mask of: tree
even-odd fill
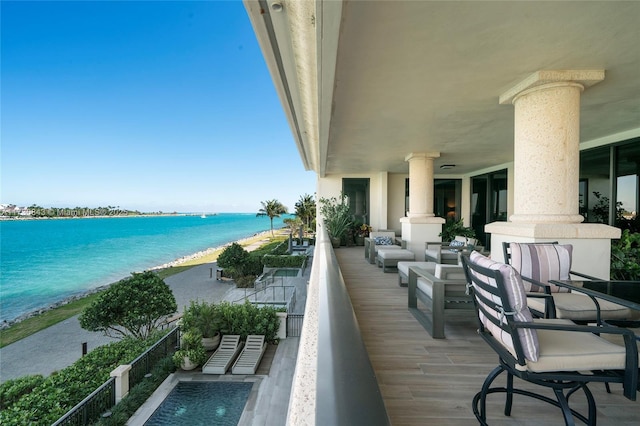
[[[298,202],[296,202],[295,207],[296,214],[304,223],[307,229],[311,229],[311,225],[316,216],[316,203],[312,195],[304,194],[306,195],[301,196]]]
[[[255,216],[268,216],[270,220],[271,226],[271,233],[273,237],[273,218],[278,217],[282,214],[286,214],[288,212],[287,208],[283,205],[282,205],[277,199],[270,200],[261,202],[262,207]]]
[[[288,227],[290,228],[290,231],[293,235],[299,229],[302,224],[303,226],[303,222],[300,217],[296,217],[294,218],[287,218],[283,219],[283,223]]]
[[[147,338],[158,326],[163,317],[176,312],[177,308],[176,300],[169,286],[159,277],[151,271],[146,271],[142,273],[132,273],[131,277],[126,278],[112,285],[98,296],[96,300],[83,311],[79,318],[81,327],[90,331],[100,331],[110,337],[124,337],[128,335],[141,339]]]
[[[237,274],[243,275],[245,267],[249,260],[250,254],[239,244],[234,242],[223,250],[217,258],[217,265],[225,269],[227,273],[233,276]]]

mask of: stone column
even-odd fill
[[[276,337],[279,339],[286,339],[287,335],[287,313],[285,312],[276,312],[277,318],[278,316],[279,326]]]
[[[409,195],[410,199],[409,211],[406,215],[411,218],[423,218],[435,216],[433,210],[434,181],[433,160],[439,157],[440,153],[412,153],[406,156],[405,161],[409,162]]]
[[[580,99],[582,91],[604,79],[604,70],[547,70],[536,72],[500,96],[500,104],[513,104],[515,108],[514,127],[514,177],[513,181],[514,211],[508,222],[495,222],[486,226],[485,230],[491,234],[491,255],[499,260],[502,256],[501,241],[533,242],[538,241],[557,241],[574,245],[574,266],[582,265],[586,268],[573,268],[600,277],[608,277],[609,267],[610,239],[619,236],[619,229],[599,224],[581,224],[583,218],[579,213],[579,155]]]
[[[513,103],[515,110],[514,133],[514,213],[509,219],[513,222],[540,223],[580,223],[584,219],[579,215],[578,192],[579,170],[579,158],[580,96],[585,87],[595,84],[604,78],[604,71],[540,71],[506,93],[500,99],[500,104]]]
[[[406,218],[401,218],[402,228],[402,238],[406,243],[407,249],[413,251],[416,256],[416,260],[423,260],[426,241],[437,241],[441,240],[440,234],[442,230],[442,224],[446,221],[442,218],[435,217],[434,210],[434,172],[433,165],[434,159],[440,157],[440,152],[426,152],[424,153],[411,153],[404,158],[409,164],[409,210]]]

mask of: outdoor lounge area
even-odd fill
[[[478,425],[472,410],[472,399],[480,389],[486,376],[497,364],[497,356],[476,332],[476,321],[472,310],[462,310],[449,312],[445,324],[446,339],[433,339],[407,309],[407,287],[398,287],[396,274],[382,274],[379,268],[362,261],[362,247],[342,248],[335,252],[372,366],[375,373],[391,425]],[[511,417],[503,416],[504,394],[488,397],[488,423],[494,425],[553,425],[564,424],[560,410],[545,403],[530,398],[515,396]],[[631,401],[622,396],[622,386],[611,384],[612,393],[608,395],[603,384],[589,384],[597,405],[597,425],[637,425],[640,421],[640,401]],[[583,395],[575,394],[571,401],[571,406],[580,410],[586,409],[586,400]],[[527,384],[521,387],[537,392],[537,386]],[[554,397],[550,390],[547,396]]]

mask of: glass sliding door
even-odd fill
[[[461,216],[460,203],[461,205],[461,197],[462,179],[434,179],[434,213],[436,217],[441,217],[447,220],[458,220]],[[409,211],[409,178],[405,179],[405,212]]]
[[[477,176],[471,178],[471,227],[475,230],[477,238],[482,242],[485,247],[490,247],[490,235],[485,233],[484,226],[489,223],[497,221],[507,221],[508,192],[507,191],[507,169]]]
[[[369,224],[369,186],[370,182],[369,178],[343,178],[343,194],[348,197],[349,206],[352,217],[355,224]]]

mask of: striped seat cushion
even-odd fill
[[[572,258],[572,245],[546,244],[510,243],[511,261],[511,265],[524,277],[538,281],[544,284],[548,284],[550,280],[566,280],[570,279],[570,273]],[[525,281],[524,285],[526,292],[544,292],[544,289]],[[550,289],[552,293],[563,292],[568,292],[568,289],[551,284]]]
[[[499,271],[502,276],[505,291],[514,314],[514,321],[521,322],[532,322],[533,318],[528,308],[525,290],[520,274],[512,266],[494,261],[474,251],[470,256],[470,261],[480,266],[493,270]],[[518,328],[518,336],[525,358],[531,361],[537,361],[539,354],[539,346],[536,329]],[[503,330],[488,319],[479,311],[480,320],[485,327],[497,339],[515,356],[516,355],[511,334]],[[494,302],[492,306],[485,306],[495,319],[501,319],[502,323],[506,324],[506,320],[500,311],[504,305],[499,297],[489,294],[475,285],[473,290],[488,297]],[[497,282],[492,278],[471,272],[481,280],[492,287],[497,288]],[[478,303],[482,302],[477,298]]]

